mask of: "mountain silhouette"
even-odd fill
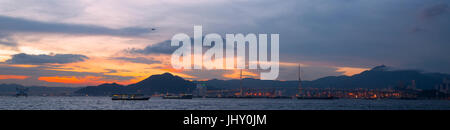
[[[175,76],[169,73],[165,73],[158,75],[153,75],[137,83],[126,86],[113,83],[114,84],[104,84],[97,86],[90,86],[81,89],[75,92],[79,94],[98,95],[107,95],[115,93],[141,93],[145,94],[164,93],[168,92],[173,93],[181,93],[188,92],[193,89],[196,83],[206,84],[209,89],[235,89],[240,88],[242,81],[242,88],[283,88],[295,90],[298,85],[298,81],[258,80],[260,79],[245,78],[241,80],[234,79],[230,80],[223,80],[213,79],[205,81],[192,81],[185,80],[179,76]],[[438,84],[442,83],[444,78],[450,79],[450,74],[432,73],[425,73],[415,70],[393,70],[384,65],[381,65],[352,76],[329,76],[310,81],[302,81],[302,87],[323,88],[387,88],[404,87],[412,84],[412,80],[414,80],[417,88],[424,89],[433,89]]]
[[[437,84],[441,83],[444,78],[449,78],[450,75],[446,74],[432,73],[423,73],[419,71],[415,70],[390,70],[389,67],[382,65],[383,66],[378,66],[371,69],[352,76],[330,76],[318,79],[311,82],[307,86],[320,87],[347,88],[378,88],[397,87],[402,86],[411,85],[413,79],[415,81],[418,88],[425,89],[431,89]]]
[[[16,88],[24,88],[28,89],[27,94],[31,96],[40,96],[45,95],[64,96],[72,94],[75,91],[79,90],[79,88],[65,87],[55,87],[35,86],[25,86],[18,84],[0,84],[0,95],[3,96],[8,96],[15,95],[17,91]]]
[[[125,86],[115,83],[106,83],[96,86],[90,86],[82,88],[74,92],[77,94],[90,95],[96,96],[97,95],[110,95],[113,93],[118,93],[126,91],[126,88],[124,88]]]
[[[132,94],[137,93],[150,95],[156,93],[167,93],[165,92],[174,93],[183,93],[192,90],[191,88],[195,86],[195,84],[178,76],[175,76],[169,73],[163,73],[165,74],[153,75],[137,83],[126,86],[114,83],[110,84],[103,84],[96,86],[89,86],[81,89],[75,92],[77,94],[84,94],[96,96],[104,95],[119,94]]]
[[[175,76],[169,73],[163,73],[165,74],[157,75],[153,75],[137,83],[127,86],[135,89],[139,91],[148,92],[156,92],[163,93],[167,92],[174,93],[180,93],[184,92],[189,91],[189,89],[195,86],[195,84],[178,76]]]
[[[352,76],[329,76],[310,81],[302,81],[302,87],[325,88],[380,88],[397,87],[411,85],[413,79],[415,80],[417,88],[424,89],[433,89],[436,84],[442,83],[444,78],[450,79],[450,74],[432,73],[423,73],[419,71],[415,70],[393,70],[387,66],[383,65],[375,67],[371,69]],[[297,88],[298,84],[298,81],[285,81],[267,80],[263,80],[247,78],[242,80],[242,87],[247,88],[276,88],[280,87],[291,88]],[[240,80],[222,80],[212,79],[214,80],[202,81],[194,81],[195,83],[199,83],[206,84],[213,87],[221,89],[228,88],[240,88]]]

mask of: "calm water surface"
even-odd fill
[[[223,99],[209,98],[205,99],[199,98],[195,98],[191,100],[187,99],[170,99],[152,98],[147,101],[114,101],[107,97],[32,97],[17,97],[5,96],[0,98],[0,110],[450,110],[450,101],[446,100],[390,100],[386,99],[380,100],[336,99],[338,100],[308,100],[286,99]]]

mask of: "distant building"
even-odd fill
[[[194,96],[201,97],[206,97],[207,95],[207,87],[203,84],[197,84],[195,91],[193,92]]]
[[[445,78],[444,78],[442,83],[437,85],[436,86],[436,90],[439,92],[441,92],[445,94],[449,94],[450,92],[450,80],[449,80]]]
[[[418,89],[416,83],[415,79],[414,81],[413,79],[411,82],[411,85],[408,85],[407,89],[409,90],[420,91],[422,90],[420,89]]]
[[[412,80],[411,83],[412,84],[407,87],[408,89],[412,89],[415,90],[416,88],[416,84],[415,80]]]

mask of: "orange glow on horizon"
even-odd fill
[[[129,82],[113,81],[114,80],[106,81],[101,78],[103,77],[93,76],[78,77],[74,76],[61,76],[63,77],[57,76],[53,76],[55,77],[39,77],[38,80],[40,80],[48,82],[64,83],[68,84],[72,84],[89,85],[97,85],[105,83],[111,83],[113,82],[121,84],[127,83]]]
[[[62,71],[77,72],[81,72],[100,73],[104,75],[116,76],[135,77],[129,80],[120,80],[116,81],[106,80],[100,76],[87,76],[83,77],[69,76],[59,76],[39,77],[39,80],[50,82],[65,83],[69,84],[92,85],[96,85],[106,83],[110,83],[114,82],[125,85],[128,84],[136,83],[152,75],[158,74],[162,74],[168,72],[181,77],[186,78],[195,78],[197,77],[185,74],[184,75],[182,70],[176,70],[167,65],[159,64],[150,64],[138,63],[116,60],[106,59],[97,57],[93,57],[86,61],[66,64],[52,64],[54,65],[58,65],[58,67],[49,68],[49,70]]]
[[[152,64],[137,63],[117,60],[113,60],[101,58],[90,58],[89,60],[82,62],[72,63],[68,64],[64,64],[60,67],[53,68],[50,70],[61,71],[81,72],[102,73],[105,75],[120,76],[129,76],[142,79],[152,75],[166,73],[164,72],[169,72],[175,75],[185,78],[194,78],[196,77],[181,73],[183,70],[178,70],[171,68],[171,66],[156,63]],[[110,72],[110,70],[115,70],[114,72]]]
[[[62,77],[56,76],[54,77],[39,77],[38,80],[40,80],[48,82],[66,83],[69,84],[97,84],[103,81],[99,81],[100,79],[100,77],[93,76],[79,77],[72,76]]]
[[[232,73],[231,74],[229,73],[223,74],[223,77],[227,78],[238,79],[240,78],[240,70],[238,69],[234,69]],[[255,78],[259,76],[259,75],[252,72],[246,71],[247,70],[242,70],[242,78],[251,78],[251,77]]]
[[[21,80],[29,78],[30,76],[16,75],[0,75],[0,80],[5,79],[20,79]]]
[[[352,76],[356,74],[358,74],[362,72],[371,69],[369,68],[364,68],[348,67],[337,67],[337,68],[336,72],[340,72],[347,76]]]
[[[35,65],[21,64],[12,64],[7,66],[16,67],[26,68],[39,67],[39,65]]]

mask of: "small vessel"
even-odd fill
[[[27,94],[28,88],[16,88],[16,92],[15,96],[18,97],[22,96],[26,97],[29,95]]]
[[[312,97],[298,96],[297,99],[340,99],[338,97],[330,96],[316,97]]]
[[[175,95],[167,94],[161,98],[166,99],[192,99],[193,97],[193,95],[191,94],[185,94]]]
[[[273,96],[275,97],[270,97],[268,98],[275,99],[292,99],[292,97],[286,96]]]
[[[112,100],[148,100],[151,98],[146,96],[145,96],[142,94],[113,94],[112,96]]]
[[[419,98],[415,97],[402,97],[398,99],[407,100],[417,100]]]

